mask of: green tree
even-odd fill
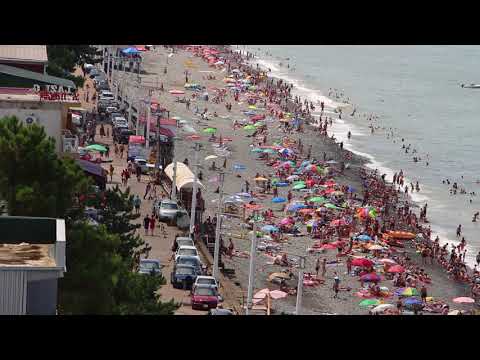
[[[7,201],[9,215],[61,217],[65,217],[67,210],[71,208],[74,203],[74,198],[73,194],[85,191],[88,186],[88,182],[83,172],[71,158],[59,158],[55,152],[55,140],[46,136],[44,128],[35,124],[25,125],[13,116],[0,118],[0,197]]]

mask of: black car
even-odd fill
[[[181,287],[185,289],[191,289],[194,282],[197,276],[200,275],[197,270],[194,266],[186,265],[176,264],[172,272],[170,281],[173,287],[176,288]]]

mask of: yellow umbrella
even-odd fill
[[[249,109],[257,109],[256,106],[252,105],[248,106]]]
[[[268,280],[271,281],[275,278],[286,279],[286,280],[290,279],[290,276],[288,274],[280,272],[276,272],[269,275]]]
[[[263,177],[258,177],[253,180],[257,181],[268,181],[268,179]]]

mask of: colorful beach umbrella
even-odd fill
[[[454,299],[453,298],[453,302],[458,303],[475,303],[475,300],[473,298],[467,297],[458,297]]]
[[[298,183],[294,185],[292,189],[295,190],[300,190],[306,188],[306,184],[304,183]]]
[[[289,184],[285,182],[278,182],[274,184],[275,186],[280,187],[285,187],[289,186]]]
[[[373,282],[375,283],[381,281],[381,277],[378,274],[374,273],[368,273],[370,274],[366,274],[360,277],[360,280],[364,282]]]
[[[286,199],[282,197],[274,197],[272,200],[273,203],[282,203],[286,201]]]
[[[393,304],[380,304],[371,310],[371,313],[377,314],[375,313],[381,313],[388,309],[394,309],[396,306]]]
[[[245,130],[256,130],[256,127],[253,125],[247,125],[242,128]]]
[[[391,267],[387,270],[387,272],[392,273],[401,273],[405,272],[405,268],[400,265],[395,265]]]
[[[377,262],[384,264],[389,264],[394,265],[397,263],[394,260],[386,258],[382,259],[381,259]]]
[[[343,210],[339,207],[335,206],[336,205],[329,203],[327,203],[323,205],[325,208],[330,209],[339,210]]]
[[[256,181],[264,182],[269,180],[268,179],[263,177],[257,177],[253,179]]]
[[[356,240],[365,241],[370,241],[373,239],[368,235],[363,234],[359,235],[355,238]]]
[[[365,299],[359,303],[359,306],[363,307],[376,306],[382,303],[381,302],[381,301],[377,299]]]
[[[312,197],[306,200],[309,202],[318,203],[322,203],[328,201],[326,198],[322,197],[321,197],[315,196],[317,197]]]
[[[218,130],[215,128],[210,127],[205,129],[204,128],[203,133],[209,134],[212,134],[216,132]]]
[[[399,296],[405,296],[409,297],[414,296],[418,296],[420,295],[417,289],[416,288],[408,287],[406,288],[402,288],[398,289],[395,293]]]
[[[93,145],[86,146],[85,149],[92,151],[105,152],[107,151],[106,147],[103,146],[98,144],[91,144]]]
[[[259,148],[255,148],[250,151],[256,153],[260,153],[264,152],[264,150]]]
[[[279,231],[278,227],[271,225],[266,225],[261,228],[261,231],[268,232],[277,232]]]
[[[351,261],[352,266],[366,267],[370,267],[373,266],[373,262],[371,260],[364,258],[356,258]]]

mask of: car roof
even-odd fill
[[[160,263],[160,260],[156,259],[140,259],[140,263]]]
[[[164,199],[160,201],[162,202],[160,203],[164,203],[177,204],[177,202],[169,199]]]
[[[183,245],[179,247],[179,251],[181,249],[192,249],[197,250],[195,246],[191,246]]]
[[[212,279],[216,281],[216,280],[213,276],[209,276],[201,275],[203,276],[199,276],[198,275],[197,280],[200,279]]]

